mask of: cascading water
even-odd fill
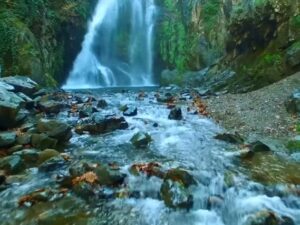
[[[149,86],[153,85],[152,75],[153,39],[153,30],[155,19],[156,8],[153,0],[99,0],[95,12],[91,21],[80,52],[75,61],[72,70],[64,87],[71,89],[101,87],[126,86]]]

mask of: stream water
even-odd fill
[[[107,200],[98,200],[87,202],[71,194],[58,202],[45,202],[26,208],[17,206],[18,198],[38,188],[53,187],[57,186],[55,176],[67,173],[67,167],[58,168],[46,173],[35,168],[27,170],[25,174],[12,178],[11,186],[0,193],[0,216],[1,224],[99,224],[170,225],[243,225],[250,215],[262,210],[270,210],[281,216],[287,216],[293,219],[296,224],[300,225],[300,198],[290,190],[300,188],[289,184],[263,185],[253,181],[241,167],[236,156],[236,147],[214,139],[215,134],[224,131],[210,119],[188,112],[187,108],[191,103],[189,92],[181,91],[180,96],[188,99],[178,103],[183,111],[183,121],[168,120],[169,109],[165,105],[156,101],[157,90],[146,90],[146,95],[142,100],[137,98],[139,90],[133,89],[123,91],[116,89],[78,92],[84,95],[92,95],[99,99],[105,99],[110,105],[101,111],[105,115],[115,114],[120,116],[119,106],[124,104],[137,106],[139,115],[125,118],[130,128],[116,131],[103,135],[79,135],[74,133],[70,143],[65,149],[72,157],[74,161],[86,160],[91,162],[108,163],[114,162],[122,167],[122,171],[128,175],[126,179],[127,189],[139,193],[139,197],[116,198]],[[149,162],[156,161],[167,168],[181,167],[189,171],[197,181],[197,185],[191,188],[194,198],[194,204],[192,210],[175,210],[167,208],[164,203],[158,196],[162,180],[154,177],[134,176],[128,172],[128,167],[134,163]],[[150,146],[143,150],[138,150],[132,146],[129,140],[138,131],[144,131],[149,133],[153,140]],[[71,124],[77,122],[77,117],[68,117],[66,112],[61,112],[58,117]],[[208,198],[216,195],[217,203],[208,207]],[[228,174],[232,174],[232,186],[226,185],[224,181]],[[69,218],[67,223],[63,223],[62,217]],[[162,94],[169,91],[161,89]],[[156,122],[158,126],[152,126]],[[42,220],[46,217],[51,219]]]

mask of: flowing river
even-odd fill
[[[57,201],[42,202],[29,207],[18,207],[19,198],[37,189],[50,187],[57,188],[57,176],[62,176],[68,173],[69,164],[64,164],[46,172],[36,168],[27,169],[24,174],[10,177],[10,187],[0,192],[0,214],[1,224],[95,224],[170,225],[244,225],[249,216],[263,210],[269,210],[282,217],[288,217],[294,220],[294,224],[300,224],[300,208],[299,187],[288,183],[268,184],[262,184],[252,179],[247,168],[243,167],[237,154],[238,147],[215,139],[216,134],[225,131],[212,120],[187,110],[191,105],[191,92],[177,89],[144,89],[142,96],[139,89],[106,89],[72,92],[84,96],[92,96],[97,99],[105,99],[108,103],[108,107],[100,111],[105,115],[122,115],[119,109],[121,105],[132,105],[138,108],[138,115],[125,118],[130,128],[101,135],[79,135],[75,133],[65,149],[72,159],[73,164],[78,164],[82,161],[94,163],[114,163],[121,167],[122,172],[128,175],[125,180],[126,190],[138,194],[119,198],[101,198],[101,193],[108,196],[114,191],[106,187],[88,201],[75,195],[71,192],[65,197]],[[129,168],[133,163],[156,162],[166,168],[183,168],[193,176],[197,183],[191,187],[194,204],[190,210],[167,208],[159,195],[162,180],[154,176],[149,178],[143,175],[135,176],[129,173]],[[168,119],[169,111],[166,105],[157,101],[156,96],[158,92],[162,97],[167,93],[171,93],[180,99],[178,103],[183,113],[183,119],[178,121]],[[152,141],[148,148],[142,149],[136,149],[130,142],[131,137],[138,131],[144,131],[151,135]],[[72,124],[77,123],[78,117],[68,116],[66,111],[59,114],[58,118]],[[266,162],[265,167],[275,167],[271,163]],[[226,181],[230,177],[230,185]],[[68,218],[66,223],[63,218]]]

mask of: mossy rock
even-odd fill
[[[287,149],[288,149],[290,153],[300,152],[300,140],[292,140],[288,141],[287,145]]]

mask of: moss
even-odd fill
[[[263,61],[261,62],[263,66],[276,66],[281,64],[282,62],[282,57],[279,53],[276,53],[272,54],[267,54],[263,55],[262,59],[261,60]]]
[[[208,0],[203,6],[203,11],[202,15],[204,28],[206,32],[208,32],[214,27],[217,25],[219,10],[220,12],[220,7],[221,1],[219,0]]]
[[[298,28],[300,28],[300,15],[295,15],[297,16],[292,17],[292,23],[291,23],[293,27]]]
[[[300,140],[290,140],[287,144],[287,148],[291,153],[296,152],[300,152]]]
[[[56,82],[53,79],[58,79],[58,75],[62,70],[65,62],[63,60],[65,44],[63,38],[68,35],[65,28],[66,24],[72,24],[75,28],[84,27],[88,16],[90,2],[82,0],[55,0],[51,1],[41,0],[16,0],[14,1],[0,1],[0,65],[4,76],[19,74],[27,75],[41,84],[53,86]]]

